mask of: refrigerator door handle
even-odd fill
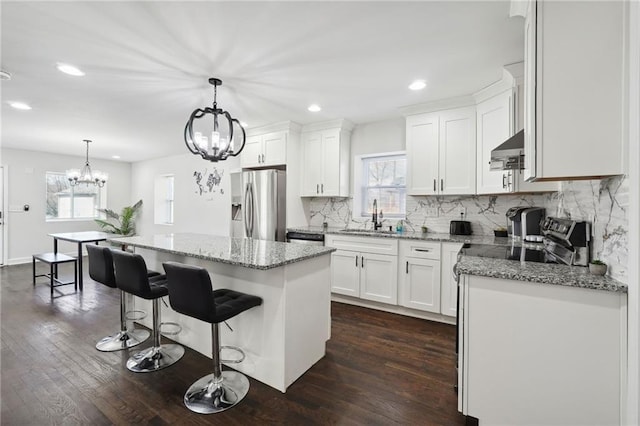
[[[250,206],[250,200],[249,202],[250,194],[250,185],[248,182],[245,189],[244,206],[244,218],[245,234],[246,238],[251,236],[249,228],[249,222],[250,214],[249,216]]]

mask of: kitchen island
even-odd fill
[[[163,234],[159,235],[113,238],[108,241],[132,248],[144,257],[149,269],[163,271],[162,262],[173,261],[204,267],[209,271],[214,288],[227,288],[261,297],[264,303],[227,321],[230,327],[220,326],[221,344],[241,347],[247,355],[242,363],[229,365],[251,377],[283,392],[299,377],[325,355],[325,345],[330,336],[330,253],[336,249],[319,246],[309,246],[269,241],[242,239],[196,234]],[[181,332],[171,338],[211,358],[211,333],[209,324],[174,312],[170,307],[162,306],[162,322],[176,322],[182,326]],[[151,302],[135,297],[135,308],[151,312]],[[151,320],[149,315],[142,323],[150,328]],[[232,358],[234,354],[223,351],[222,358]]]

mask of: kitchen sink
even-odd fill
[[[385,230],[379,229],[380,230],[366,229],[344,229],[339,232],[342,233],[363,234],[381,234],[392,235],[397,233],[394,231]]]

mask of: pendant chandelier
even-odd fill
[[[83,140],[86,144],[86,161],[84,166],[81,170],[77,169],[70,169],[65,172],[71,186],[76,186],[80,184],[84,184],[88,185],[92,184],[102,188],[108,179],[108,174],[98,171],[92,171],[89,162],[89,143],[93,142],[89,140]]]
[[[231,116],[230,113],[217,107],[217,87],[222,85],[222,80],[215,78],[209,78],[209,83],[214,86],[214,95],[213,108],[207,107],[203,109],[197,109],[192,112],[185,127],[184,134],[185,143],[190,152],[210,161],[215,162],[224,160],[231,156],[235,157],[240,154],[245,144],[245,132],[239,121]],[[194,132],[194,122],[207,115],[213,115],[212,120],[203,120],[198,125],[198,131]]]

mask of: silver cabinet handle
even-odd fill
[[[260,153],[257,157],[257,162],[260,163],[261,162],[260,159]]]
[[[265,156],[266,155],[262,154],[262,163],[265,163]]]
[[[440,190],[443,191],[443,179],[441,179],[441,181]]]
[[[321,184],[321,192],[323,195],[324,191],[324,184]]]
[[[418,252],[430,252],[431,250],[431,249],[415,248],[414,250]]]
[[[244,206],[244,215],[245,235],[246,237],[250,237],[249,221],[249,207],[250,185],[248,182],[245,189]]]
[[[406,261],[406,272],[408,275],[409,271],[409,263],[410,262]]]
[[[437,181],[435,178],[433,181],[433,191],[436,192],[437,190]]]
[[[317,184],[317,188],[316,193],[319,194],[319,184]]]
[[[361,267],[364,268],[364,258],[362,255],[361,260]]]
[[[358,256],[356,256],[355,259],[355,266],[358,267]]]

